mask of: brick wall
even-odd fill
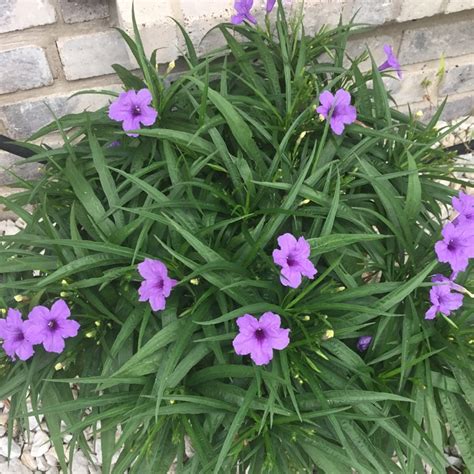
[[[110,65],[116,62],[133,69],[134,63],[119,35],[112,27],[119,26],[130,31],[132,0],[0,0],[0,133],[16,138],[24,138],[51,120],[51,110],[57,115],[101,107],[108,99],[103,95],[68,97],[75,92],[85,89],[120,87]],[[398,103],[402,108],[411,103],[412,109],[425,111],[427,115],[447,94],[451,98],[443,119],[447,120],[474,113],[474,0],[305,0],[305,20],[307,31],[314,34],[324,23],[336,24],[341,14],[347,21],[358,11],[358,21],[374,25],[374,30],[351,41],[349,50],[353,55],[368,45],[378,61],[383,58],[382,45],[391,43],[403,66],[405,74],[403,81],[393,81],[390,86]],[[221,40],[215,32],[203,39],[204,34],[215,24],[229,19],[233,11],[233,0],[135,0],[136,14],[148,52],[158,47],[159,61],[165,63],[178,57],[184,46],[176,26],[168,17],[174,17],[184,24],[194,41],[201,44],[201,50],[218,45]],[[19,159],[0,151],[0,167],[8,167],[23,175],[36,171],[30,167],[18,167]],[[255,0],[255,12],[261,21],[265,0]],[[14,181],[8,173],[0,171],[0,187]],[[297,8],[298,0],[284,0],[288,8]],[[439,74],[442,55],[444,59],[444,74]]]

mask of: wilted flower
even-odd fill
[[[140,296],[139,301],[149,301],[153,311],[157,311],[165,309],[166,305],[166,300],[170,295],[172,289],[178,282],[175,280],[168,277],[168,271],[165,265],[160,260],[144,259],[146,260],[138,265],[138,271],[145,280],[142,282],[138,291]]]
[[[464,295],[457,293],[451,291],[451,286],[447,284],[439,284],[432,287],[430,291],[430,300],[432,305],[425,314],[425,319],[434,319],[438,311],[446,316],[449,316],[451,312],[458,309],[462,306]]]
[[[122,122],[123,131],[136,130],[141,129],[141,124],[148,126],[155,123],[157,116],[157,112],[150,105],[152,99],[152,95],[148,89],[142,89],[138,91],[132,90],[121,93],[117,99],[110,104],[109,111],[109,117],[113,120]],[[129,133],[128,136],[137,137],[139,134]]]
[[[443,240],[438,241],[435,245],[435,250],[439,261],[450,264],[453,271],[456,272],[464,271],[467,267],[470,258],[474,256],[474,227],[468,226],[456,226],[450,222],[443,227],[442,232]]]
[[[27,336],[25,333],[26,327],[26,321],[23,322],[21,314],[18,310],[12,309],[8,309],[7,317],[4,319],[0,319],[0,337],[3,341],[3,348],[6,354],[13,360],[15,360],[15,356],[22,360],[28,360],[34,353],[32,341]]]
[[[313,280],[317,271],[313,264],[309,259],[311,250],[308,242],[302,236],[297,240],[291,233],[286,233],[278,237],[278,243],[281,249],[275,249],[272,254],[274,263],[282,267],[280,280],[283,285],[293,288],[297,288],[301,283],[303,275]]]
[[[474,196],[468,195],[461,191],[459,194],[459,197],[452,197],[452,203],[454,208],[459,214],[453,222],[454,225],[465,225],[474,226]]]
[[[234,7],[237,13],[232,16],[231,21],[234,25],[240,24],[246,20],[254,24],[258,23],[256,19],[250,12],[253,6],[253,0],[235,0]]]
[[[401,67],[398,60],[394,54],[391,46],[387,44],[384,47],[384,51],[387,57],[385,62],[378,67],[379,71],[383,71],[387,69],[392,69],[396,71],[399,79],[402,79]]]
[[[351,124],[355,121],[357,116],[355,107],[351,105],[351,94],[343,89],[339,89],[334,96],[331,92],[327,91],[322,92],[319,97],[320,106],[315,110],[326,119],[330,119],[330,125],[333,132],[337,135],[341,135],[344,131],[345,125]]]
[[[271,13],[275,5],[277,0],[267,0],[266,5],[266,11],[267,13]]]
[[[44,306],[37,306],[32,309],[25,324],[26,329],[25,333],[29,340],[35,344],[43,344],[44,349],[48,352],[60,353],[64,350],[65,344],[64,339],[76,336],[80,327],[79,322],[68,319],[71,315],[70,310],[67,304],[64,300],[60,299],[54,303],[50,309]]]
[[[357,344],[357,349],[361,352],[363,352],[367,350],[372,340],[372,336],[362,336],[358,339]]]
[[[290,330],[281,328],[281,321],[280,316],[271,312],[266,312],[258,320],[250,314],[246,314],[236,320],[239,329],[239,333],[233,341],[233,345],[235,352],[239,355],[246,355],[250,354],[251,359],[258,365],[265,365],[269,363],[273,357],[273,349],[281,350],[287,347],[289,343],[289,334]]]

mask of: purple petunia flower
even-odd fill
[[[442,232],[443,240],[438,241],[435,245],[435,249],[439,262],[450,263],[453,272],[457,273],[466,269],[470,258],[474,257],[474,227],[468,226],[456,226],[450,222],[443,227]]]
[[[399,79],[402,79],[401,67],[398,60],[394,54],[391,46],[387,44],[384,47],[384,51],[387,57],[385,62],[378,67],[379,71],[383,71],[388,69],[392,69],[396,71]]]
[[[109,117],[113,120],[122,122],[123,131],[136,130],[141,129],[141,124],[149,126],[154,124],[158,115],[155,109],[150,106],[152,99],[152,95],[148,89],[142,89],[138,91],[132,90],[121,93],[117,99],[110,104],[109,111]],[[129,133],[128,136],[137,137],[139,134]]]
[[[290,330],[281,328],[281,321],[280,316],[271,312],[265,312],[258,321],[253,315],[246,314],[236,320],[239,329],[239,333],[233,341],[233,345],[235,352],[239,355],[249,355],[256,365],[266,365],[273,359],[273,349],[281,350],[287,347],[289,343],[289,334]]]
[[[314,279],[317,271],[313,264],[309,259],[311,249],[309,244],[302,236],[297,240],[291,233],[286,233],[278,237],[278,243],[281,249],[275,249],[272,254],[274,263],[282,267],[280,279],[282,285],[293,288],[297,288],[301,283],[303,275],[310,279]]]
[[[140,296],[139,301],[149,301],[153,311],[159,311],[165,309],[166,305],[166,299],[170,296],[172,288],[178,283],[177,281],[168,277],[168,271],[165,265],[160,260],[144,259],[146,260],[138,265],[138,270],[141,276],[145,279],[142,283],[138,291]]]
[[[35,344],[43,344],[44,349],[48,352],[61,353],[65,347],[64,339],[76,336],[80,327],[79,322],[68,319],[71,314],[67,303],[63,300],[59,298],[52,306],[50,310],[44,306],[37,306],[32,309],[25,324],[26,329],[25,333],[29,340]]]
[[[246,20],[253,24],[257,24],[257,20],[250,12],[253,6],[253,0],[235,0],[234,7],[237,13],[231,17],[231,22],[236,25],[240,24]]]
[[[425,314],[425,319],[434,319],[437,313],[440,312],[446,316],[450,315],[451,311],[458,309],[462,306],[464,295],[457,293],[451,291],[452,287],[448,284],[439,284],[432,287],[430,291],[430,300],[432,305]]]
[[[266,5],[266,10],[267,14],[271,13],[275,5],[277,0],[267,0]]]
[[[367,350],[372,340],[372,336],[362,336],[358,339],[357,344],[357,349],[361,352],[363,352]]]
[[[341,135],[344,131],[345,125],[351,124],[355,122],[357,115],[355,107],[351,105],[351,94],[343,89],[339,89],[334,96],[331,92],[327,91],[322,92],[319,97],[319,101],[321,105],[317,108],[317,112],[325,118],[330,120],[330,125],[333,132],[337,135]]]
[[[0,337],[3,341],[3,348],[6,354],[14,361],[16,355],[21,360],[26,360],[33,356],[34,352],[32,342],[25,333],[26,327],[26,321],[23,321],[21,314],[18,310],[12,309],[8,309],[7,317],[4,319],[0,319]]]
[[[453,224],[457,226],[462,224],[462,226],[466,225],[474,227],[474,196],[466,194],[462,191],[459,193],[459,197],[453,197],[452,202],[454,209],[460,214],[454,219]]]

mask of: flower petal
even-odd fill
[[[246,314],[236,319],[236,323],[239,328],[240,332],[244,334],[253,334],[260,326],[259,322],[256,318],[249,314]]]
[[[60,353],[64,350],[65,346],[64,340],[58,332],[53,332],[49,331],[43,341],[43,347],[47,352]]]
[[[293,288],[297,288],[301,283],[302,278],[301,277],[301,273],[289,267],[286,267],[281,270],[281,275],[280,280],[283,285],[286,286]]]
[[[160,311],[165,309],[166,305],[166,301],[165,297],[161,294],[160,293],[156,293],[152,295],[151,295],[149,299],[150,304],[153,311]]]
[[[30,341],[33,344],[39,344],[43,342],[47,335],[49,331],[48,330],[47,321],[41,320],[34,320],[30,319],[24,322],[24,332],[26,339]]]
[[[24,361],[27,360],[33,356],[34,352],[33,345],[25,339],[23,342],[19,344],[15,352],[18,355],[19,359]]]
[[[234,349],[237,355],[248,355],[254,350],[255,346],[258,342],[254,336],[249,334],[239,333],[234,339],[232,343]]]
[[[255,344],[250,355],[251,359],[253,360],[256,365],[266,365],[272,360],[273,356],[273,350],[269,342],[264,340],[260,343]]]
[[[343,89],[340,89],[336,92],[335,97],[335,103],[339,106],[346,106],[350,105],[351,101],[351,96],[349,92]]]
[[[296,238],[291,234],[290,233],[286,233],[284,234],[279,236],[277,240],[280,247],[282,251],[287,252],[289,252],[296,246],[297,242]]]
[[[71,314],[70,310],[67,304],[64,300],[60,299],[59,298],[52,306],[50,312],[51,316],[55,319],[67,319]]]
[[[271,345],[273,349],[280,350],[284,349],[288,346],[290,341],[289,336],[290,329],[279,328],[274,335],[273,331],[269,336],[269,340]]]
[[[75,337],[78,333],[80,326],[78,322],[74,320],[59,320],[58,323],[59,331],[62,337],[64,338]]]

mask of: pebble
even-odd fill
[[[16,440],[12,440],[11,445],[10,455],[10,459],[15,459],[20,457],[21,453],[21,449],[19,445],[14,441]],[[0,455],[4,456],[8,458],[8,436],[3,436],[5,437],[0,438]],[[3,472],[0,468],[0,472],[4,473]]]
[[[0,473],[3,474],[31,474],[32,471],[25,466],[17,459],[13,459],[9,462],[0,463]]]
[[[34,436],[31,451],[31,455],[36,458],[43,456],[49,450],[51,445],[49,437],[47,433],[43,431],[37,431]]]
[[[48,471],[51,467],[47,462],[44,456],[42,456],[37,458],[37,469],[42,472],[44,472]]]
[[[77,474],[89,474],[88,463],[89,465],[88,461],[85,456],[81,451],[76,451],[73,455],[71,466],[70,468],[72,473]]]
[[[24,450],[20,458],[22,464],[28,468],[33,471],[37,469],[38,463],[28,450]]]

